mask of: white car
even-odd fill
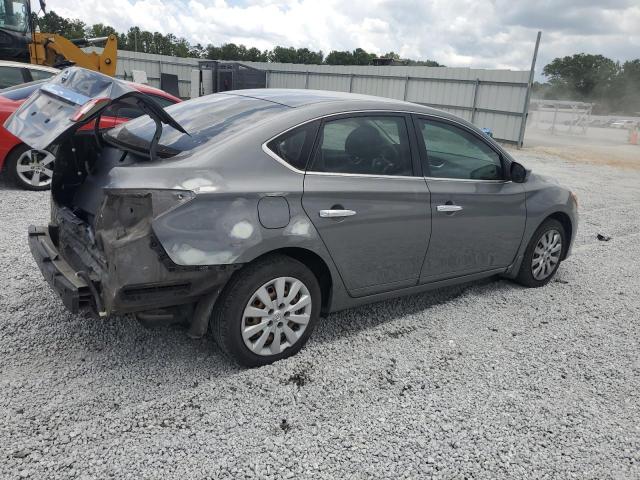
[[[46,80],[60,72],[60,70],[50,67],[10,61],[0,61],[0,89],[9,87],[28,82],[39,80]]]
[[[610,127],[613,128],[623,129],[632,127],[636,123],[632,120],[618,120],[610,124]]]

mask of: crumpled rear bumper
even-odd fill
[[[44,277],[55,292],[59,295],[67,309],[74,313],[78,312],[82,306],[90,306],[92,301],[92,293],[86,281],[79,277],[77,273],[60,255],[51,238],[48,227],[31,225],[28,230],[28,237],[29,245],[32,255]]]
[[[188,268],[168,266],[167,261],[152,248],[150,237],[145,237],[111,250],[111,255],[105,258],[106,268],[100,268],[87,253],[97,254],[94,247],[77,238],[72,242],[78,249],[83,248],[86,254],[77,256],[72,247],[69,226],[29,226],[28,239],[31,253],[43,275],[51,287],[59,296],[68,310],[75,313],[84,308],[89,308],[101,317],[117,314],[136,313],[195,303],[202,297],[215,290],[220,291],[237,267],[219,266]]]

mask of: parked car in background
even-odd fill
[[[74,67],[41,88],[4,125],[37,150],[60,142],[49,225],[29,228],[29,247],[43,274],[71,312],[89,306],[101,316],[134,313],[149,319],[171,316],[191,319],[191,332],[203,334],[209,324],[219,346],[240,363],[250,366],[264,365],[296,353],[306,343],[320,315],[371,302],[500,274],[530,288],[548,284],[571,249],[578,222],[576,195],[549,179],[529,172],[489,136],[457,116],[413,103],[337,92],[283,89],[241,90],[210,95],[160,109],[126,83]],[[102,111],[122,103],[141,102],[148,107],[149,114],[82,142],[73,136],[73,147],[63,140]],[[94,90],[92,99],[77,94]],[[61,97],[82,101],[76,105]]]
[[[632,127],[635,126],[636,122],[632,120],[617,120],[612,122],[608,125],[612,128],[623,129],[627,129]]]
[[[47,190],[51,184],[55,154],[46,150],[33,150],[0,126],[0,168],[18,187],[31,190]],[[24,101],[28,97],[43,85],[44,79],[0,90],[0,122],[4,122]],[[143,111],[135,107],[124,107],[116,111],[112,109],[105,111],[100,118],[99,129],[107,129],[136,117],[143,115]],[[147,95],[163,107],[182,101],[181,100],[159,89],[146,85],[129,83],[137,90]],[[79,132],[92,133],[94,128],[94,124],[86,124]]]
[[[48,79],[60,72],[60,70],[55,68],[18,62],[8,61],[0,61],[0,89],[9,87],[29,82]]]

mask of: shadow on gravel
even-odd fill
[[[334,313],[325,318],[321,318],[312,336],[312,341],[322,342],[330,342],[346,336],[356,335],[362,331],[374,328],[402,317],[414,315],[428,310],[435,306],[442,305],[459,298],[472,288],[488,285],[516,287],[514,284],[495,276],[490,278],[449,287],[445,287],[427,292],[379,302]],[[401,328],[396,333],[397,338],[411,332]],[[392,331],[390,335],[395,335]]]
[[[233,374],[243,370],[223,355],[217,346],[210,332],[202,339],[194,340],[187,337],[187,326],[178,324],[148,328],[142,325],[130,316],[116,317],[106,320],[96,320],[89,313],[69,316],[69,325],[64,329],[72,329],[73,344],[77,348],[70,348],[64,354],[74,357],[82,354],[83,362],[100,364],[111,369],[125,371],[129,382],[142,385],[169,382],[175,382],[176,371],[188,372],[184,382]],[[403,317],[424,312],[435,306],[445,304],[458,298],[472,288],[488,285],[498,286],[504,282],[494,279],[487,279],[457,286],[444,288],[420,294],[380,302],[335,313],[326,318],[321,318],[310,342],[332,342],[393,321]],[[388,335],[399,337],[410,333],[413,329],[399,324],[397,329]],[[291,377],[291,384],[302,385],[306,382],[305,374]]]
[[[5,171],[1,171],[3,172],[0,172],[0,190],[13,191],[24,191],[16,186],[9,178]]]

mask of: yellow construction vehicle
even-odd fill
[[[42,33],[35,27],[31,10],[30,0],[0,0],[0,60],[7,60],[27,62],[61,68],[72,64],[81,67],[97,71],[111,76],[115,75],[117,56],[117,39],[115,35],[91,39],[76,39],[70,40],[58,34]],[[102,53],[85,52],[80,48],[90,45],[105,42]],[[40,1],[41,8],[44,12],[44,1]]]

